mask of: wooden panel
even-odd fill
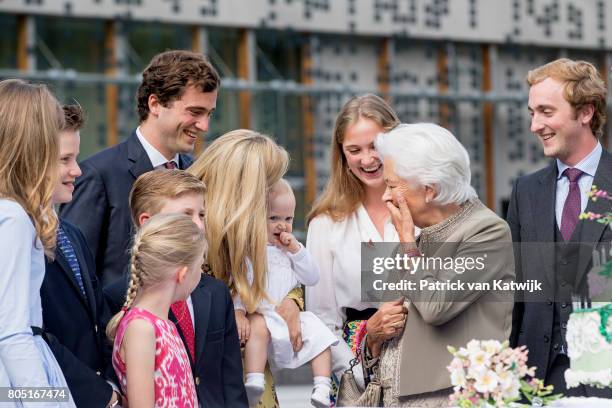
[[[449,88],[448,65],[448,55],[446,47],[441,44],[438,50],[437,66],[438,78],[438,89],[441,94],[446,94]],[[450,107],[448,103],[441,101],[439,104],[439,125],[448,129],[450,125]]]
[[[119,86],[116,84],[107,84],[105,88],[107,135],[107,146],[113,146],[119,142],[118,130],[119,106]],[[108,21],[105,27],[105,52],[106,64],[105,73],[109,76],[116,76],[118,72],[117,61],[117,42],[116,38],[117,32],[117,23],[112,21]]]
[[[28,16],[22,15],[17,17],[17,67],[19,70],[26,71],[30,69],[30,62],[28,52],[29,37],[28,24]]]
[[[483,102],[483,134],[484,156],[485,187],[486,189],[486,205],[493,211],[495,211],[495,194],[494,183],[495,177],[493,140],[494,134],[494,107],[492,102]],[[482,92],[490,92],[492,89],[491,68],[490,45],[482,45]]]
[[[208,43],[206,29],[200,26],[193,26],[191,29],[191,48],[193,52],[205,53],[208,48]],[[202,137],[197,139],[194,149],[194,157],[197,157],[204,149],[206,141],[206,133]]]
[[[386,101],[391,103],[389,93],[390,89],[391,69],[391,60],[393,41],[389,38],[384,38],[381,43],[380,51],[378,57],[378,87],[381,95]]]
[[[314,116],[313,111],[314,109],[312,96],[304,95],[302,99],[303,140],[303,154],[305,189],[306,208],[310,208],[316,197],[317,191],[317,182],[314,139],[315,135]],[[313,63],[311,45],[307,39],[304,43],[301,49],[301,82],[305,85],[313,85],[313,80],[312,74],[313,70]]]

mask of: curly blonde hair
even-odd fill
[[[584,61],[576,61],[565,58],[561,58],[539,67],[533,70],[529,71],[526,80],[530,87],[547,79],[551,78],[564,84],[564,98],[572,107],[576,113],[588,104],[594,106],[594,113],[590,123],[590,127],[594,135],[599,138],[603,133],[603,127],[606,121],[606,104],[607,88],[598,71],[591,63]]]
[[[57,218],[52,208],[52,195],[59,176],[59,146],[58,135],[64,124],[64,115],[61,106],[45,85],[28,83],[17,79],[0,81],[0,147],[0,197],[13,200],[20,204],[33,222],[37,237],[41,240],[46,256],[53,260],[56,241]]]

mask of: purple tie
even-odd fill
[[[177,167],[175,162],[174,161],[171,161],[164,163],[164,167],[168,169],[176,169]]]
[[[560,231],[562,236],[565,241],[569,241],[579,220],[579,215],[581,211],[581,204],[580,189],[578,183],[579,178],[584,174],[581,170],[573,168],[567,168],[563,173],[564,176],[568,178],[570,183],[569,192],[565,201],[562,213]]]

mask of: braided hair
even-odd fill
[[[204,234],[188,216],[180,214],[157,214],[144,223],[135,236],[131,250],[130,273],[130,278],[125,301],[121,310],[110,321],[107,326],[106,333],[109,339],[113,341],[115,337],[118,325],[141,292],[154,285],[169,278],[171,272],[178,266],[188,266],[193,265],[207,248]]]

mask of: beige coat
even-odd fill
[[[410,303],[405,327],[400,341],[401,355],[398,392],[400,397],[445,389],[451,386],[449,373],[446,368],[452,358],[447,349],[448,344],[458,348],[465,345],[472,339],[485,340],[494,339],[502,341],[508,339],[511,329],[513,297],[511,292],[465,290],[461,291],[432,291],[416,293],[412,291],[404,292]],[[457,215],[437,225],[422,230],[419,240],[419,248],[426,257],[479,257],[486,253],[485,268],[480,271],[471,271],[461,274],[448,270],[422,268],[417,272],[419,280],[438,281],[456,280],[486,282],[497,280],[508,282],[515,279],[514,264],[510,231],[507,223],[477,200],[464,206]]]

